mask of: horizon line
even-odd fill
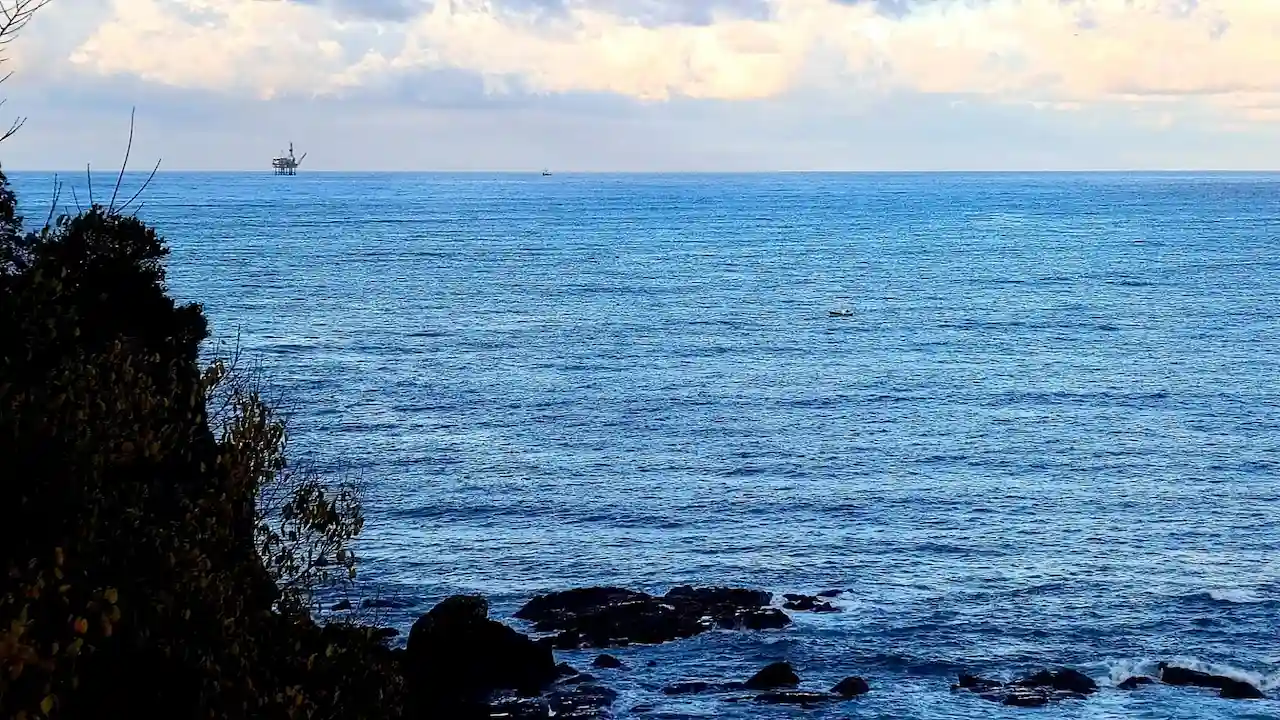
[[[567,170],[555,171],[550,175],[661,175],[878,175],[1017,174],[1022,175],[1045,174],[1248,174],[1258,175],[1280,174],[1280,169],[1193,168],[1175,168],[1015,169],[866,169],[844,170],[811,169],[793,170]],[[524,169],[319,169],[315,170],[300,170],[295,177],[314,175],[403,174],[472,175],[541,175],[542,170]],[[233,169],[183,168],[166,169],[162,167],[155,174],[259,174],[273,176],[272,169],[253,168]],[[4,174],[29,173],[64,175],[84,175],[87,170],[93,174],[120,174],[119,168],[98,170],[89,169],[15,168],[0,168]],[[125,170],[125,174],[151,174],[152,170]]]

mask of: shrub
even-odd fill
[[[329,490],[315,474],[292,470],[285,459],[285,429],[254,383],[238,381],[225,362],[202,369],[198,355],[208,327],[200,306],[177,304],[166,292],[163,262],[168,250],[152,227],[99,206],[34,232],[25,232],[7,181],[0,179],[0,512],[0,717],[130,717],[146,711],[168,718],[378,718],[399,716],[403,684],[397,652],[384,647],[376,630],[351,624],[320,626],[307,611],[316,588],[355,571],[347,544],[361,528],[357,497],[347,489]]]

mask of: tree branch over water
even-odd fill
[[[36,12],[51,2],[51,0],[0,0],[0,66],[9,61],[3,49],[13,41],[34,16]],[[0,132],[0,143],[8,139],[18,132],[26,122],[26,118],[21,117],[14,120],[6,131]],[[0,85],[13,75],[11,71],[0,77]],[[6,100],[0,99],[0,107]]]

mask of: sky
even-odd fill
[[[130,108],[138,109],[134,164],[176,170],[260,170],[292,140],[310,170],[503,170],[608,171],[1280,169],[1280,0],[53,0],[4,52],[13,77],[0,88],[4,112],[29,118],[21,133],[0,146],[0,163],[7,169],[115,168],[127,140]]]

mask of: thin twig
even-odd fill
[[[92,176],[89,163],[86,166],[86,175],[88,186],[89,204],[91,209],[95,204],[93,194]]]
[[[128,140],[124,157],[108,208],[108,213],[113,213],[115,210],[115,204],[123,178],[128,165],[131,152],[135,129],[136,107],[133,107],[131,113]]]
[[[114,211],[118,213],[122,212],[131,204],[148,188],[155,176],[161,164],[161,160],[158,160],[152,171],[136,192],[125,203]],[[138,207],[139,211],[141,206]]]
[[[53,181],[53,189],[52,198],[50,204],[50,208],[44,225],[44,229],[49,229],[52,225],[53,221],[61,194],[62,184],[55,174]]]

